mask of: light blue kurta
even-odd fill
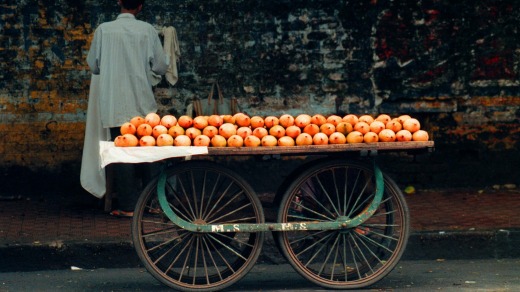
[[[124,13],[118,16],[116,20],[102,24],[96,29],[89,53],[87,57],[87,62],[93,74],[99,74],[99,105],[101,121],[103,128],[118,127],[135,116],[143,116],[151,112],[157,112],[157,105],[152,88],[154,75],[164,75],[169,65],[169,61],[165,54],[156,30],[151,24],[138,20],[132,14]]]

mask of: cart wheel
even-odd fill
[[[395,266],[401,257],[407,242],[409,231],[409,219],[408,210],[401,191],[391,179],[384,176],[384,192],[381,204],[374,215],[357,227],[332,231],[285,231],[278,234],[277,239],[284,255],[297,272],[312,282],[328,289],[356,289],[372,285],[388,274]],[[363,213],[370,204],[375,194],[376,185],[373,167],[362,164],[327,160],[311,167],[299,176],[288,189],[281,202],[278,218],[278,222],[287,223],[293,222],[318,221],[326,222],[353,218]]]
[[[175,289],[185,291],[210,291],[219,290],[231,285],[242,278],[254,265],[260,253],[264,235],[263,233],[234,232],[222,233],[201,233],[187,231],[173,224],[162,212],[157,197],[157,179],[146,187],[137,204],[132,226],[132,234],[135,247],[140,258],[149,272],[161,282]],[[180,218],[196,224],[253,223],[264,223],[264,216],[260,201],[248,183],[234,172],[210,162],[202,161],[191,161],[180,163],[168,171],[165,192],[169,205]]]

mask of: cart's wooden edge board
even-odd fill
[[[402,151],[426,149],[434,147],[434,141],[417,142],[411,141],[409,142],[388,142],[366,143],[343,144],[327,145],[292,146],[284,147],[279,146],[267,147],[262,146],[260,147],[208,147],[208,155],[258,155],[291,154],[312,154],[338,152],[357,151]]]

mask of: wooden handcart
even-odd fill
[[[209,156],[264,155],[300,155],[316,157],[293,171],[279,188],[275,199],[279,206],[276,222],[265,222],[262,205],[254,190],[240,174],[214,162],[199,159],[168,161],[169,165],[142,193],[135,210],[132,227],[132,237],[137,252],[146,269],[161,282],[175,289],[185,291],[211,291],[224,289],[242,278],[254,265],[261,251],[265,232],[272,232],[276,243],[282,254],[296,271],[309,281],[328,289],[355,289],[372,285],[387,275],[396,265],[404,252],[409,232],[409,213],[402,192],[393,180],[381,172],[373,159],[356,159],[363,155],[369,157],[387,151],[423,151],[433,149],[434,142],[403,142],[314,146],[238,148],[207,148]]]

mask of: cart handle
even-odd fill
[[[253,223],[237,224],[197,224],[189,222],[177,216],[170,206],[166,198],[165,190],[167,173],[164,169],[159,176],[157,187],[157,193],[160,206],[167,217],[176,225],[190,232],[209,233],[238,232],[253,232],[276,231],[314,230],[334,230],[354,228],[368,220],[376,211],[380,205],[384,191],[384,179],[381,171],[374,161],[374,173],[376,181],[376,187],[374,199],[369,206],[354,218],[338,217],[335,221],[323,222],[304,222],[282,223],[261,223],[257,224]]]

